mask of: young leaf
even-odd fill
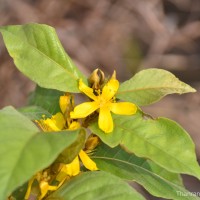
[[[25,25],[10,26],[0,27],[0,32],[2,33],[4,41],[10,55],[13,59],[18,69],[32,80],[42,87],[46,88],[55,89],[62,91],[75,92],[79,92],[77,80],[81,78],[85,81],[86,79],[83,75],[77,68],[69,57],[64,50],[59,40],[55,31],[52,27],[46,25],[38,24],[27,24]]]
[[[47,132],[44,133],[40,132],[36,125],[27,118],[11,107],[6,107],[0,111],[0,155],[1,159],[0,170],[0,199],[5,199],[16,188],[24,183],[34,175],[38,171],[45,168],[53,162],[57,157],[66,147],[71,145],[77,139],[80,130],[74,131],[69,131],[55,132],[51,133]]]
[[[124,182],[119,178],[108,173],[99,171],[95,171],[97,172],[89,172],[83,173],[79,175],[72,179],[55,192],[50,195],[47,199],[48,200],[60,199],[65,200],[100,200],[104,199],[109,200],[144,200],[144,198],[130,186],[125,182]]]
[[[197,162],[195,151],[195,147],[193,142],[185,130],[179,125],[175,122],[165,118],[151,119],[144,119],[139,110],[136,115],[130,116],[120,116],[114,115],[114,121],[115,127],[112,133],[106,134],[99,129],[97,124],[92,124],[90,127],[91,131],[97,135],[101,138],[103,142],[112,147],[121,144],[128,152],[132,152],[141,157],[145,157],[150,159],[162,167],[172,172],[177,173],[184,173],[196,176],[200,179],[200,168]]]
[[[177,174],[171,173],[153,163],[152,162],[142,158],[139,158],[133,154],[129,154],[123,150],[119,147],[111,148],[103,144],[98,147],[91,157],[97,164],[98,168],[101,170],[109,172],[123,179],[130,181],[135,181],[140,184],[150,193],[155,196],[169,199],[180,200],[196,200],[200,198],[194,197],[187,196],[188,192],[182,184],[180,176]],[[178,193],[185,194],[185,196],[178,195],[180,194]]]
[[[52,114],[52,115],[58,113],[56,112],[60,112],[59,99],[62,94],[63,96],[63,92],[61,92],[57,90],[43,88],[39,86],[37,86],[35,90],[30,96],[29,101],[29,105],[34,105],[39,106],[43,108],[47,111]]]
[[[122,99],[126,101],[130,101],[140,106],[148,105],[160,100],[163,97],[169,94],[177,93],[180,94],[191,92],[195,92],[196,90],[191,87],[183,82],[182,82],[171,73],[165,70],[151,68],[153,69],[149,69],[143,70],[138,73],[129,80],[121,84],[117,94],[116,97],[120,99]]]

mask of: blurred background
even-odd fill
[[[48,24],[55,28],[64,47],[68,53],[85,74],[89,74],[95,68],[100,68],[110,75],[116,68],[118,80],[123,81],[131,77],[139,70],[152,67],[165,69],[170,71],[182,80],[196,88],[198,92],[180,96],[176,95],[167,96],[162,101],[151,106],[142,108],[155,117],[160,116],[165,116],[177,121],[188,131],[195,142],[198,157],[200,160],[200,96],[199,92],[200,86],[200,0],[103,0],[99,1],[89,0],[79,1],[81,0],[0,0],[0,25],[23,24],[33,22]],[[22,75],[15,67],[4,46],[2,38],[0,36],[0,108],[10,105],[18,107],[26,105],[28,94],[34,89],[35,84]],[[191,191],[200,192],[200,184],[196,179],[184,175],[185,185]],[[159,199],[150,197],[148,194],[144,194],[150,199]]]

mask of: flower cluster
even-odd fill
[[[78,105],[74,108],[74,100],[72,95],[68,93],[60,97],[59,103],[61,112],[57,113],[50,118],[45,118],[45,116],[41,119],[35,121],[41,129],[45,132],[59,131],[66,130],[75,130],[81,128],[83,125],[77,119],[84,118],[80,121],[84,122],[91,114],[95,112],[99,115],[98,120],[98,125],[100,129],[106,133],[109,133],[113,131],[114,125],[112,117],[111,112],[116,114],[125,115],[132,115],[136,113],[137,109],[136,105],[132,103],[126,102],[117,102],[115,96],[117,92],[119,87],[119,83],[114,72],[111,78],[107,81],[105,81],[103,72],[97,69],[92,74],[89,80],[91,87],[87,86],[82,80],[79,80],[79,90],[88,96],[91,101],[85,102]],[[93,171],[98,169],[95,162],[91,160],[87,153],[92,151],[96,147],[98,143],[97,137],[89,137],[85,144],[88,150],[86,153],[82,148],[78,154],[71,163],[67,164],[61,163],[57,166],[56,171],[56,175],[52,176],[51,173],[51,165],[50,167],[39,172],[29,181],[25,199],[29,199],[31,192],[32,186],[34,181],[37,180],[39,186],[40,194],[38,198],[39,200],[43,199],[49,191],[53,191],[58,189],[64,182],[71,177],[78,175],[80,172],[80,162],[89,170]],[[51,185],[50,183],[57,181],[58,185]]]
[[[64,182],[66,180],[70,177],[77,176],[80,172],[80,163],[79,158],[84,166],[89,170],[93,171],[98,169],[95,162],[91,160],[85,151],[81,150],[80,150],[79,154],[74,159],[71,163],[67,164],[60,163],[58,168],[57,170],[58,174],[54,177],[54,181],[58,182],[58,185],[50,185],[50,182],[53,182],[50,171],[49,169],[44,170],[39,172],[29,181],[27,191],[25,197],[25,199],[29,199],[31,194],[31,189],[34,181],[37,180],[37,181],[39,185],[40,194],[38,198],[38,200],[44,199],[43,198],[48,192],[49,191],[53,191],[58,189]],[[60,108],[62,112],[59,112],[54,115],[50,118],[45,119],[45,115],[43,118],[44,119],[36,120],[35,121],[41,129],[45,132],[51,131],[74,130],[78,129],[81,127],[80,123],[76,121],[70,120],[69,116],[66,115],[67,111],[68,108],[72,106],[70,101],[71,95],[66,94],[66,95],[60,97]]]

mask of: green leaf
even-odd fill
[[[89,172],[83,173],[70,180],[70,181],[65,184],[59,189],[47,198],[47,200],[53,200],[57,199],[68,200],[100,200],[104,199],[109,200],[144,200],[144,198],[130,186],[128,184],[117,177],[105,172],[97,171],[95,172]]]
[[[150,193],[155,196],[169,199],[180,200],[196,200],[200,198],[187,196],[188,192],[184,187],[181,182],[180,176],[177,174],[171,173],[153,163],[152,162],[142,158],[139,158],[132,154],[129,154],[123,150],[119,147],[111,148],[103,144],[104,145],[100,145],[91,157],[96,163],[99,169],[104,171],[109,172],[123,179],[136,182],[140,184]],[[185,194],[186,196],[177,195],[180,193]]]
[[[34,105],[39,106],[43,108],[48,111],[51,115],[58,113],[56,112],[60,112],[59,99],[63,94],[64,93],[57,90],[43,88],[39,86],[37,86],[35,90],[30,96],[29,101],[29,105]]]
[[[152,68],[152,69],[143,70],[138,73],[130,79],[131,80],[126,81],[120,85],[118,92],[116,96],[118,98],[127,101],[132,102],[140,106],[148,105],[160,100],[163,97],[169,94],[177,93],[180,94],[191,92],[195,92],[196,90],[191,87],[183,82],[182,82],[171,73],[165,70]]]
[[[128,152],[132,152],[141,157],[145,157],[150,159],[162,167],[172,172],[177,173],[184,173],[196,176],[200,179],[200,168],[197,162],[195,152],[195,148],[194,144],[192,140],[184,129],[174,121],[165,118],[149,119],[143,118],[142,114],[139,110],[136,115],[130,116],[119,116],[114,115],[114,121],[115,127],[112,133],[106,134],[99,129],[97,123],[91,124],[90,128],[92,132],[100,137],[103,142],[112,147],[121,144]]]
[[[0,155],[1,159],[0,170],[0,199],[5,199],[11,192],[24,183],[29,179],[38,171],[45,168],[53,162],[57,157],[66,147],[71,145],[77,138],[80,130],[75,131],[71,131],[53,132],[52,133],[46,132],[45,133],[40,132],[36,125],[23,115],[18,112],[12,107],[6,107],[0,111]]]
[[[151,160],[139,157],[131,153],[129,153],[124,150],[123,150],[121,146],[118,146],[114,148],[110,148],[110,147],[104,144],[102,144],[98,146],[98,147],[90,157],[95,160],[98,159],[106,160],[123,162],[127,164],[132,164],[137,167],[145,171],[150,171],[150,172],[155,174],[155,175],[165,179],[177,185],[185,187],[183,185],[183,184],[181,176],[178,174],[170,172],[159,166],[153,162]],[[127,178],[128,180],[132,180],[132,177],[131,179]]]
[[[67,164],[73,161],[75,157],[79,154],[80,150],[84,147],[85,144],[86,134],[83,130],[83,132],[80,132],[80,133],[75,142],[74,142],[69,146],[61,152],[57,159],[56,158],[55,163],[63,163]]]
[[[27,107],[22,107],[17,110],[20,112],[31,120],[38,120],[42,118],[42,115],[44,115],[48,118],[50,118],[52,116],[49,112],[42,108],[38,106],[25,106]]]
[[[181,178],[180,174],[170,172],[161,167],[152,161],[151,160],[147,160],[146,162],[149,167],[153,173],[161,177],[162,177],[167,180],[170,181],[170,182],[183,187],[184,188],[183,182],[182,180],[182,176]]]
[[[77,68],[69,57],[64,50],[59,40],[55,31],[52,27],[46,25],[40,24],[27,24],[25,25],[10,26],[0,27],[0,32],[2,33],[4,41],[10,55],[13,59],[18,69],[32,80],[42,87],[46,88],[55,89],[62,91],[75,92],[79,92],[77,80],[81,78],[86,81],[85,77],[82,74]]]

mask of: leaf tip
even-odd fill
[[[185,93],[192,93],[197,92],[197,90],[189,85],[186,86],[188,86],[186,90],[185,89]]]

